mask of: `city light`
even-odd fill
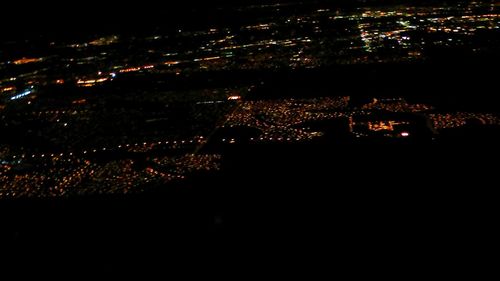
[[[31,94],[33,92],[30,90],[28,90],[24,92],[14,96],[10,98],[10,100],[14,100],[21,99]]]
[[[14,64],[19,65],[33,63],[42,61],[42,59],[40,58],[23,58],[21,59],[20,59],[13,61]]]
[[[203,172],[214,172],[225,168],[220,163],[243,151],[270,151],[281,146],[293,157],[296,151],[319,147],[343,152],[345,147],[368,143],[377,149],[379,144],[445,143],[463,139],[469,134],[481,141],[494,139],[500,127],[500,116],[491,101],[482,101],[480,93],[495,92],[493,73],[483,70],[484,65],[495,64],[499,48],[500,6],[481,0],[453,5],[444,3],[428,4],[362,5],[352,9],[321,1],[313,3],[294,2],[291,10],[271,5],[222,9],[218,12],[238,15],[237,21],[223,17],[215,23],[185,25],[179,21],[168,28],[154,28],[154,33],[132,32],[125,28],[114,31],[99,25],[96,31],[67,38],[43,39],[28,36],[22,40],[7,40],[0,64],[0,135],[6,136],[0,145],[0,198],[38,197],[42,198],[105,194],[133,194],[196,176]],[[448,94],[462,89],[449,84],[453,79],[465,85],[485,85],[462,100],[456,95],[448,105]],[[431,87],[429,82],[435,78],[443,87]],[[455,73],[451,62],[465,66]]]

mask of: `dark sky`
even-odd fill
[[[26,0],[2,2],[0,22],[0,35],[3,40],[13,38],[18,39],[40,34],[74,34],[97,31],[139,29],[145,26],[150,27],[160,24],[164,26],[172,26],[210,22],[217,20],[221,16],[214,11],[215,7],[241,6],[264,3],[289,2],[312,2],[321,1],[333,5],[366,5],[372,3],[398,3],[415,2],[420,3],[428,0],[203,0],[144,0],[136,1],[99,0],[55,1],[40,1],[33,3]]]
[[[149,14],[156,15],[170,16],[175,18],[195,9],[202,10],[209,9],[214,7],[237,6],[266,3],[313,2],[324,2],[335,5],[364,5],[362,3],[370,3],[407,2],[412,0],[137,0],[133,1],[105,0],[95,0],[39,1],[30,1],[26,0],[12,1],[2,1],[2,16],[0,20],[5,21],[9,20],[30,21],[37,20],[52,21],[59,18],[69,20],[72,22],[79,20],[85,20],[92,21],[92,19],[103,20],[117,18],[123,18],[133,16],[143,17]],[[416,0],[413,2],[422,2],[425,0]]]
[[[219,7],[246,5],[257,3],[280,2],[292,2],[297,0],[182,0],[151,0],[129,1],[107,0],[47,1],[29,2],[25,0],[2,2],[0,21],[0,34],[2,38],[14,37],[21,38],[35,34],[49,33],[56,34],[79,33],[89,31],[111,29],[139,29],[143,26],[152,26],[158,24],[169,25],[173,26],[178,24],[193,23],[215,20],[218,16],[213,9]]]

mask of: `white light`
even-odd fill
[[[401,135],[403,137],[408,137],[410,134],[407,132],[402,132]]]
[[[28,94],[32,94],[30,93],[33,91],[29,90],[27,91],[26,91],[22,93],[17,95],[10,98],[10,100],[16,100],[24,97],[30,95]]]

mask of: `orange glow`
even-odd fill
[[[18,60],[17,60],[13,62],[14,64],[19,65],[31,63],[43,61],[42,60],[41,58],[23,58]]]
[[[78,86],[85,87],[91,87],[98,83],[102,83],[109,80],[110,79],[106,77],[104,78],[95,79],[85,80],[81,80],[81,79],[77,81]]]
[[[97,81],[95,80],[79,80],[78,79],[77,84],[89,84],[94,83]]]
[[[12,91],[16,89],[16,87],[5,87],[7,88],[2,88],[0,91],[3,92]]]
[[[369,130],[374,131],[383,131],[381,130],[394,131],[393,122],[389,121],[389,122],[380,121],[382,122],[369,122],[368,124]]]
[[[101,83],[106,81],[109,79],[107,78],[101,78],[96,80],[97,83]]]
[[[54,82],[57,84],[63,84],[66,82],[62,79],[59,79]]]
[[[119,71],[120,73],[135,72],[139,71],[142,69],[139,67],[134,67],[136,68],[131,68],[123,69]]]
[[[74,104],[85,104],[86,103],[86,99],[81,99],[79,100],[75,100],[71,103]]]
[[[235,95],[231,96],[230,97],[229,95],[228,100],[240,100],[241,98],[241,96]]]

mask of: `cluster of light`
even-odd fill
[[[259,24],[255,25],[246,26],[242,29],[251,30],[269,30],[271,28],[272,24]]]
[[[31,165],[38,167],[29,172],[13,172],[8,169],[0,170],[0,198],[31,197],[48,197],[63,196],[75,190],[93,166],[90,162],[73,158],[63,158],[56,156],[41,162],[32,162]],[[24,165],[21,160],[18,165]]]
[[[374,122],[370,121],[369,123],[368,121],[368,129],[372,131],[385,131],[383,130],[390,131],[394,131],[394,126],[399,124],[398,122],[394,121],[382,121]]]
[[[97,46],[104,46],[113,44],[117,42],[119,38],[116,36],[108,36],[110,37],[105,37],[99,38],[88,43],[88,45]]]
[[[149,65],[124,68],[128,63],[128,59],[115,64],[110,68],[121,73],[134,72],[155,68],[160,65],[174,66],[186,62],[186,70],[179,67],[166,70],[161,68],[157,70],[178,74],[184,71],[200,71],[210,69],[218,70],[243,69],[272,69],[281,67],[300,68],[313,68],[321,66],[327,61],[343,64],[351,64],[377,62],[410,61],[423,58],[426,46],[432,44],[448,46],[461,45],[461,39],[453,35],[475,35],[477,30],[488,30],[500,28],[498,6],[490,6],[482,2],[454,7],[449,6],[439,7],[424,6],[416,7],[366,8],[355,11],[329,11],[329,9],[317,9],[306,14],[299,14],[278,19],[268,22],[255,23],[240,27],[239,31],[249,31],[256,32],[260,35],[247,37],[239,33],[233,33],[232,28],[210,28],[204,31],[184,33],[180,36],[203,36],[200,45],[193,49],[189,48],[183,53],[172,52],[166,53],[153,47],[148,49],[149,53],[170,57],[168,61],[150,62],[148,57]],[[353,28],[347,28],[338,36],[323,37],[314,35],[314,39],[303,35],[297,36],[290,32],[290,25],[300,24],[302,30],[296,34],[330,32],[337,32],[322,24],[326,18],[325,13],[332,21],[348,19]],[[99,48],[90,48],[88,52],[95,52],[86,57],[66,58],[68,68],[73,64],[86,65],[110,59],[110,54]],[[118,42],[118,36],[107,36],[85,43],[68,45],[75,48],[94,46],[104,46]],[[441,32],[449,33],[449,38],[429,41],[419,35],[413,36],[415,30],[428,33]],[[11,62],[16,65],[43,61],[47,58],[23,58]],[[93,79],[81,78],[77,86],[90,87],[100,82],[81,83]],[[40,80],[38,70],[27,76],[34,77],[35,83],[40,84],[47,82]],[[296,56],[297,51],[310,49],[311,45],[316,51]],[[0,83],[17,79],[29,80],[22,76],[0,80]],[[157,40],[165,37],[156,35],[146,40]],[[396,56],[381,51],[389,51],[395,48]],[[338,47],[325,49],[320,46],[331,46],[330,42]],[[230,58],[237,56],[242,59],[237,62]],[[63,79],[59,79],[55,84],[64,84]],[[357,25],[360,33],[352,32]],[[483,7],[490,9],[485,15]],[[200,63],[193,67],[191,62]],[[358,52],[361,48],[366,52]],[[267,32],[257,32],[263,29]]]
[[[64,197],[76,195],[95,194],[112,194],[136,192],[142,191],[146,184],[159,181],[166,182],[183,179],[192,172],[199,171],[211,171],[220,169],[220,155],[202,155],[188,154],[181,157],[154,158],[153,162],[160,168],[147,167],[143,170],[133,169],[133,160],[121,160],[100,164],[93,163],[87,160],[80,160],[73,158],[67,158],[53,157],[44,162],[33,162],[41,170],[25,174],[11,173],[11,166],[2,166],[0,173],[0,198],[33,197]]]
[[[134,67],[130,68],[122,69],[118,72],[122,73],[135,72],[142,70],[141,69],[143,68],[139,67]]]
[[[142,70],[151,69],[155,67],[155,65],[146,65],[144,66],[143,66],[127,68],[119,70],[120,73],[124,73],[137,72]]]
[[[362,109],[367,110],[377,110],[393,112],[414,112],[412,113],[427,111],[434,109],[432,106],[424,104],[411,104],[402,98],[384,99],[379,99],[375,98],[372,102],[363,106]]]
[[[241,96],[237,95],[232,95],[234,96],[230,96],[226,99],[231,100],[240,100],[241,98]]]
[[[481,113],[461,112],[456,113],[449,113],[445,114],[433,113],[427,115],[433,126],[437,130],[448,129],[453,128],[457,128],[465,126],[469,120],[476,120],[484,125],[500,125],[500,117],[494,114],[490,113]]]
[[[318,132],[312,132],[304,127],[300,127],[304,122],[317,120],[337,118],[347,116],[345,113],[334,111],[345,109],[349,101],[349,97],[340,97],[336,98],[298,99],[290,99],[271,101],[246,101],[240,104],[227,118],[224,127],[251,127],[261,130],[261,135],[253,139],[255,141],[284,141],[289,140],[293,141],[308,140],[319,136]],[[226,139],[222,142],[235,143],[237,140]]]
[[[103,83],[111,80],[114,76],[110,74],[109,76],[99,77],[101,78],[89,79],[85,79],[87,80],[81,79],[77,80],[76,84],[80,87],[92,87]],[[99,74],[102,74],[100,71]]]
[[[180,64],[182,62],[178,61],[168,61],[164,62],[164,64],[169,66],[174,65]]]
[[[222,156],[218,154],[187,154],[180,157],[168,157],[156,158],[152,161],[162,169],[171,174],[180,175],[186,175],[198,171],[213,171],[220,170],[220,163]]]
[[[16,90],[16,87],[10,86],[8,87],[0,88],[0,92],[7,92]]]
[[[100,83],[104,82],[108,80],[108,78],[99,78],[99,79],[83,80],[79,80],[78,79],[77,84],[91,84]]]
[[[0,164],[0,198],[35,197],[65,197],[77,195],[96,194],[115,194],[135,192],[139,192],[150,183],[162,183],[183,179],[191,173],[198,171],[214,171],[220,168],[221,155],[186,154],[174,157],[153,158],[151,163],[155,164],[155,168],[149,167],[139,170],[133,167],[134,161],[130,160],[117,160],[99,164],[85,159],[91,153],[101,153],[108,152],[107,147],[79,153],[48,153],[28,155],[8,156],[10,152],[2,150],[0,154],[10,159],[18,159],[18,161],[9,160],[9,165]],[[193,144],[203,142],[204,137],[196,137],[196,139],[172,141],[172,149],[184,144]],[[26,163],[36,168],[21,172],[12,172],[12,165],[22,165]],[[167,144],[171,141],[134,144],[138,146],[152,148],[152,145],[160,145]],[[131,145],[118,145],[119,149],[132,149]]]
[[[265,47],[267,48],[272,46],[276,46],[291,47],[295,46],[299,43],[311,43],[312,41],[311,39],[307,38],[308,37],[304,38],[298,37],[300,38],[286,39],[280,40],[272,39],[262,40],[252,43],[245,44],[239,45],[233,45],[225,47],[221,47],[220,50],[223,51],[227,50],[244,49],[254,47]]]
[[[196,62],[205,61],[217,60],[221,58],[220,56],[216,56],[212,57],[198,58],[197,58],[192,61]]]
[[[412,124],[408,121],[398,120],[370,120],[372,121],[361,120],[357,119],[362,115],[352,116],[354,117],[349,118],[349,125],[351,133],[358,138],[363,137],[367,137],[373,134],[382,135],[386,137],[401,137],[406,138],[410,136],[410,133],[406,131],[401,131],[401,126]]]
[[[32,63],[39,62],[43,60],[42,58],[23,58],[21,59],[20,59],[13,61],[14,64],[19,65]]]
[[[28,90],[24,92],[16,95],[10,98],[10,100],[14,100],[21,99],[31,94],[32,92],[32,90]]]

